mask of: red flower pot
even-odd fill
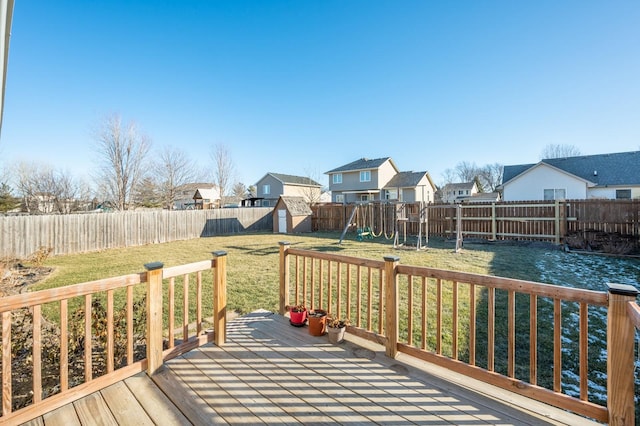
[[[298,326],[302,326],[305,324],[307,317],[307,312],[309,312],[305,309],[304,311],[295,311],[291,310],[290,313],[290,321],[291,325]]]

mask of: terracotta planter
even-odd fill
[[[306,320],[308,311],[306,310],[300,312],[296,312],[292,310],[291,312],[290,310],[290,324],[294,326],[298,326],[299,327],[305,325]]]
[[[344,340],[344,336],[346,331],[346,327],[328,327],[327,330],[329,342],[335,344],[340,343]]]
[[[326,332],[326,326],[327,312],[323,310],[317,309],[310,312],[308,316],[308,324],[309,334],[313,336],[323,336]]]

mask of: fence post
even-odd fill
[[[560,244],[560,200],[556,198],[555,203],[555,244]]]
[[[151,376],[159,369],[163,362],[163,341],[162,292],[163,263],[159,262],[154,262],[143,265],[147,271],[147,298],[146,302],[147,314],[147,327],[146,346],[147,368],[147,374]]]
[[[496,204],[494,201],[492,204],[491,214],[492,224],[492,241],[496,241],[497,239],[497,225],[496,208]]]
[[[387,338],[386,349],[386,354],[388,357],[395,358],[397,353],[398,331],[398,318],[397,275],[396,268],[400,258],[396,256],[384,256],[385,266],[385,328],[385,333]],[[380,319],[382,321],[382,314]]]
[[[288,250],[290,243],[285,241],[279,242],[280,248],[280,260],[279,271],[280,275],[279,279],[280,283],[279,306],[279,314],[284,315],[287,310],[287,306],[289,305],[290,281],[289,273],[290,265],[289,261]]]
[[[635,301],[639,292],[635,287],[628,285],[614,284],[608,283],[609,293],[607,335],[607,404],[609,415],[609,424],[613,426],[618,425],[632,425],[635,419],[634,394],[634,339],[635,327],[627,313],[627,302]]]
[[[221,347],[226,341],[227,296],[227,285],[226,274],[227,251],[216,251],[212,253],[214,257],[212,261],[213,277],[213,312],[214,344]]]

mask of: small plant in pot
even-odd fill
[[[335,316],[330,316],[327,321],[327,329],[329,341],[332,343],[339,343],[343,341],[346,330],[347,325],[349,325],[349,320],[340,318]]]
[[[290,320],[290,324],[294,326],[300,327],[305,325],[307,318],[308,310],[304,305],[300,304],[301,305],[289,306]]]
[[[320,309],[314,309],[309,312],[308,317],[309,334],[313,336],[323,336],[326,332],[326,327],[327,311]]]

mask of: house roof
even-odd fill
[[[376,169],[378,168],[387,161],[390,161],[393,167],[397,170],[397,168],[394,163],[391,157],[384,157],[375,159],[361,158],[357,160],[326,172],[324,173],[326,174],[351,171],[363,170]]]
[[[198,188],[195,192],[193,199],[203,199],[214,200],[218,198],[218,195],[214,189],[208,188]]]
[[[287,209],[292,216],[304,216],[311,215],[312,211],[308,204],[303,197],[289,196],[280,196],[278,203],[283,202]]]
[[[443,190],[472,190],[475,184],[475,182],[471,181],[473,182],[456,183],[452,183],[446,184]]]
[[[417,172],[409,171],[397,173],[385,186],[385,188],[406,188],[410,187],[412,188],[418,186],[420,182],[426,175],[429,182],[433,187],[430,177],[426,171]]]
[[[571,174],[587,181],[592,182],[598,186],[613,185],[640,185],[640,151],[569,157],[549,159],[543,159],[539,163],[518,165],[504,166],[503,177],[503,185],[522,173],[539,164],[546,164]]]
[[[314,180],[308,177],[299,176],[269,172],[265,177],[269,175],[280,181],[284,184],[321,187],[322,185]]]

